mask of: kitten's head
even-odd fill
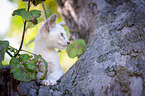
[[[54,14],[47,19],[47,20],[42,26],[40,30],[40,34],[41,34],[44,40],[44,43],[45,41],[47,47],[52,48],[59,48],[57,49],[62,50],[66,48],[70,42],[68,38],[67,37],[66,33],[64,29],[60,24],[56,24],[56,20],[57,16],[58,15]]]

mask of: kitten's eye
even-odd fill
[[[64,37],[63,34],[64,33],[60,33],[61,36]]]

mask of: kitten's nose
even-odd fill
[[[67,44],[70,44],[70,42],[67,42]]]

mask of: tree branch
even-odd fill
[[[24,25],[22,38],[20,46],[18,52],[13,56],[16,57],[18,55],[22,48],[23,42],[24,42],[24,38],[26,30],[26,25],[27,21],[25,19]],[[30,0],[28,2],[28,7],[27,11],[29,11],[30,7]]]

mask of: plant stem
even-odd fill
[[[45,14],[45,18],[47,21],[47,14],[44,4],[44,2],[42,2],[42,6]]]
[[[21,50],[23,44],[25,33],[25,29],[27,20],[26,22],[25,20],[24,24],[23,33],[21,42],[18,52],[13,56],[16,57],[18,55]]]
[[[30,9],[30,0],[28,2],[28,7],[27,11],[31,10]]]
[[[27,26],[26,30],[33,24],[31,23]]]
[[[35,55],[35,54],[25,50],[21,50],[21,51],[26,52],[30,54]]]
[[[26,30],[26,25],[27,21],[25,19],[24,24],[23,33],[21,42],[18,52],[13,56],[16,57],[18,55],[22,48],[23,42],[24,42],[24,38]],[[29,11],[30,7],[30,0],[28,2],[28,7],[27,11]]]
[[[14,57],[8,50],[6,51],[7,53],[10,57]]]

